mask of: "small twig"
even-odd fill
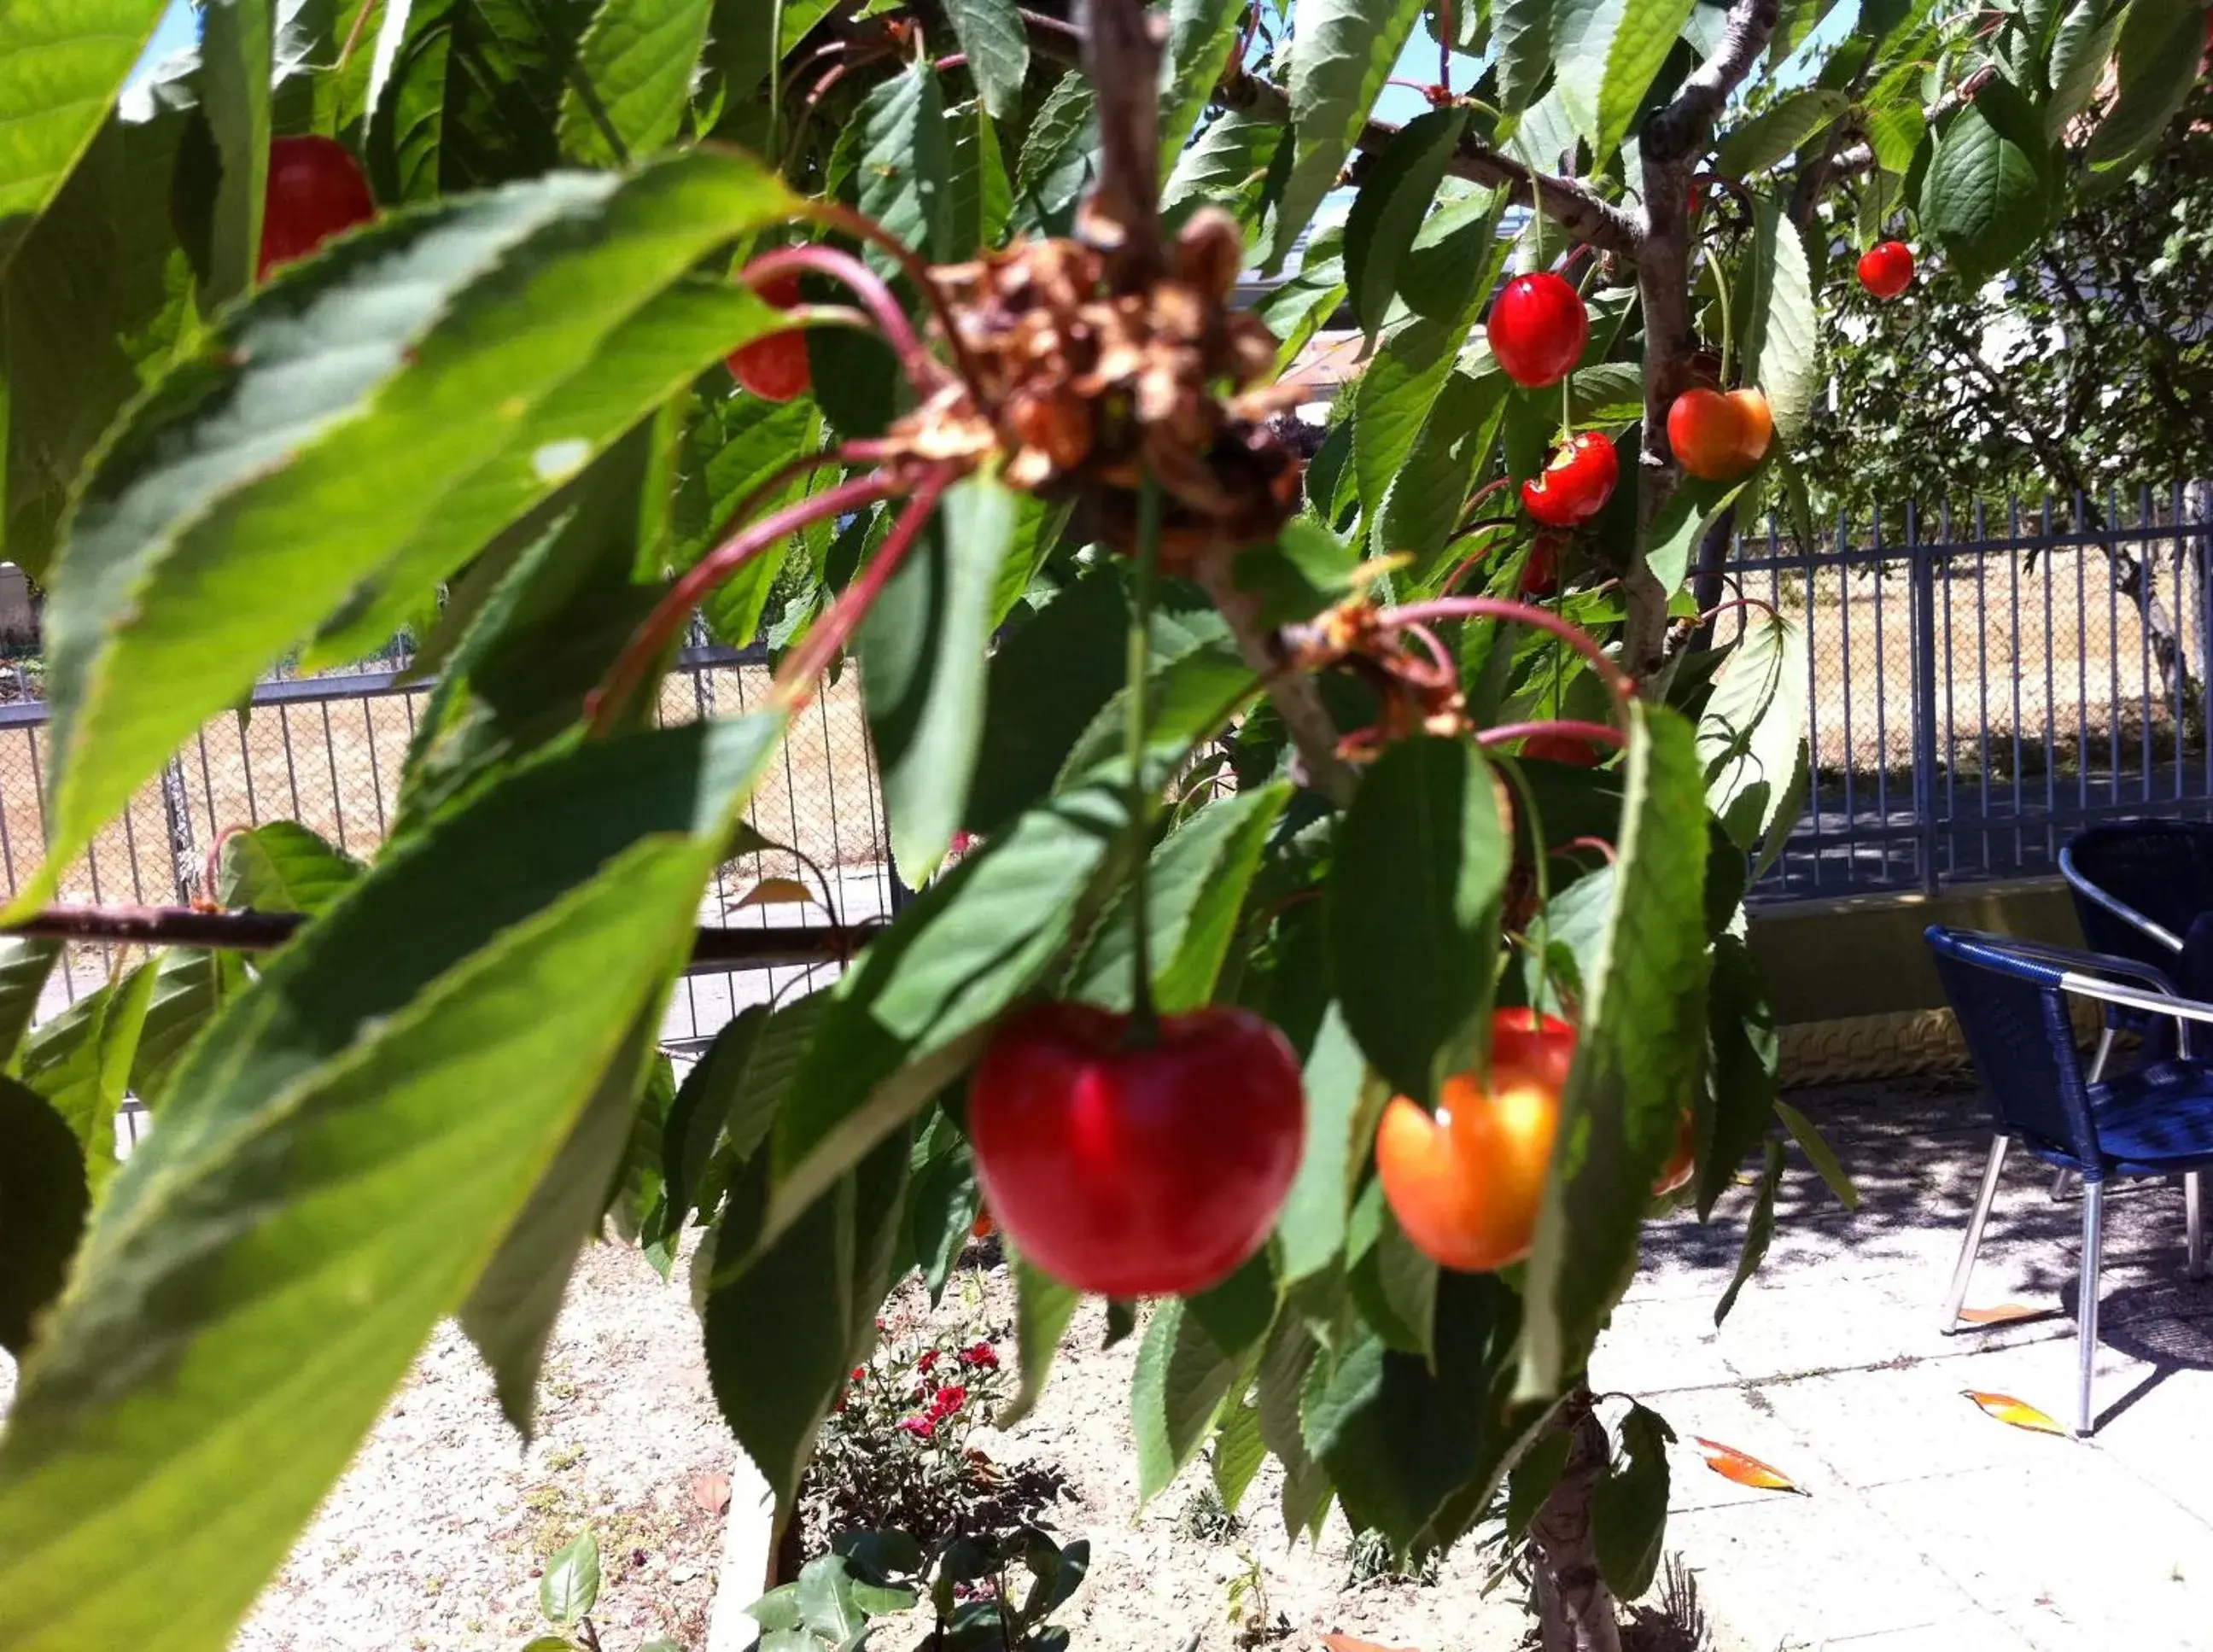
[[[1201,558],[1194,575],[1227,623],[1247,665],[1259,675],[1303,761],[1312,784],[1339,805],[1350,802],[1357,783],[1355,771],[1337,752],[1340,735],[1311,678],[1290,668],[1278,634],[1260,623],[1260,596],[1237,587],[1231,555],[1217,554]]]
[[[1390,629],[1436,619],[1491,619],[1527,625],[1547,631],[1565,643],[1589,663],[1625,716],[1633,687],[1628,677],[1588,633],[1546,609],[1507,599],[1484,597],[1449,597],[1385,609],[1376,615],[1377,623]]]
[[[921,293],[938,322],[960,375],[979,406],[991,410],[977,366],[959,328],[951,304],[925,260],[874,219],[835,202],[810,202],[806,215],[815,222],[867,241],[889,254]]]
[[[1619,750],[1626,745],[1626,735],[1613,726],[1573,719],[1547,719],[1498,725],[1478,731],[1474,737],[1477,744],[1488,748],[1536,735],[1556,735],[1605,744]]]
[[[1618,858],[1618,852],[1614,844],[1606,839],[1592,835],[1583,835],[1547,850],[1548,857],[1564,857],[1578,850],[1588,850],[1600,853],[1609,865],[1616,864]]]

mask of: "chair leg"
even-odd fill
[[[2204,1170],[2187,1172],[2185,1178],[2186,1259],[2186,1275],[2192,1279],[2204,1279],[2207,1274],[2207,1248],[2204,1228]]]
[[[1946,1304],[1942,1328],[1947,1335],[1955,1331],[1976,1256],[1998,1186],[2011,1140],[2007,1135],[1994,1136],[1978,1196],[1973,1208]]]
[[[2078,1436],[2087,1437],[2093,1432],[2093,1378],[2097,1336],[2099,1287],[2102,1237],[2102,1181],[2085,1180],[2083,1192],[2082,1247],[2079,1276],[2078,1328]]]
[[[2064,1201],[2068,1195],[2076,1173],[2069,1169],[2063,1167],[2055,1172],[2051,1191],[2051,1198],[2055,1202]]]

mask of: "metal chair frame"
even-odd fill
[[[2051,976],[2041,984],[2107,1005],[2175,1020],[2181,1057],[2190,1058],[2190,1028],[2194,1022],[2213,1024],[2213,1004],[2181,997],[2159,970],[2131,960],[2004,936],[1935,928],[1930,931],[1932,943],[1939,934],[2042,966]],[[2078,1352],[2077,1435],[2087,1436],[2093,1431],[2092,1395],[2103,1228],[2103,1172],[2084,1180],[2077,1330]],[[1943,1332],[1955,1333],[1976,1257],[2014,1137],[1997,1131],[1944,1308]],[[2206,1277],[2207,1264],[2203,1167],[2185,1171],[2186,1272],[2192,1280]],[[2100,1040],[2085,1082],[2096,1083],[2112,1042],[2110,1026]],[[2094,1114],[2088,1120],[2094,1150],[2096,1126]]]

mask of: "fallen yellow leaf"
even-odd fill
[[[1324,1633],[1320,1637],[1323,1645],[1332,1652],[1411,1652],[1411,1649],[1393,1649],[1338,1632]]]
[[[2040,1410],[2011,1396],[1972,1390],[1961,1392],[1988,1415],[2016,1428],[2064,1436],[2070,1432],[2055,1419]]]
[[[814,893],[804,883],[792,878],[770,877],[762,880],[742,896],[729,903],[727,910],[734,911],[751,906],[790,904],[810,904],[814,902]]]
[[[1732,1447],[1699,1436],[1692,1436],[1710,1468],[1738,1484],[1755,1489],[1786,1491],[1808,1496],[1791,1478],[1776,1468]]]
[[[1994,1325],[2045,1316],[2054,1310],[2016,1302],[2009,1302],[1990,1308],[1963,1308],[1958,1316],[1962,1322],[1977,1325]]]

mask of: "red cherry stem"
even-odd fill
[[[1547,851],[1548,856],[1564,856],[1580,850],[1588,850],[1600,853],[1610,866],[1618,863],[1618,853],[1614,845],[1603,838],[1590,835],[1584,835],[1553,847]]]
[[[815,244],[802,244],[767,252],[751,260],[740,272],[740,278],[757,290],[783,276],[806,270],[839,280],[854,292],[893,349],[918,393],[926,397],[943,383],[943,369],[928,354],[887,285],[860,260],[836,248]]]
[[[930,306],[954,357],[956,369],[973,399],[987,411],[997,412],[985,393],[984,382],[958,326],[950,302],[925,262],[876,221],[837,202],[808,202],[805,215],[816,222],[869,242],[892,256]]]
[[[1540,735],[1556,735],[1563,737],[1586,740],[1619,749],[1626,746],[1626,735],[1613,726],[1572,719],[1552,719],[1498,725],[1478,731],[1474,737],[1478,744],[1486,748]]]
[[[591,739],[609,735],[637,686],[706,595],[750,559],[782,538],[822,519],[856,511],[905,490],[902,482],[887,471],[877,471],[858,477],[748,524],[686,570],[638,627],[597,689],[587,699],[585,709]]]
[[[1739,609],[1757,608],[1765,612],[1771,619],[1779,623],[1782,617],[1775,606],[1763,599],[1741,594],[1738,598],[1724,601],[1702,613],[1695,623],[1699,629],[1710,625],[1722,614]]]
[[[1520,938],[1525,948],[1531,949],[1537,963],[1540,984],[1550,986],[1555,997],[1564,1003],[1568,997],[1552,972],[1549,946],[1550,901],[1549,856],[1533,852],[1531,862],[1537,899],[1533,914],[1534,943],[1526,933]],[[1510,757],[1496,765],[1505,772],[1519,797],[1533,850],[1545,842],[1546,834],[1539,801],[1521,761]]]
[[[796,713],[810,701],[820,674],[844,647],[899,566],[945,492],[962,472],[948,465],[928,471],[870,564],[809,631],[774,675],[770,703],[786,712]]]
[[[1562,640],[1587,661],[1612,694],[1622,716],[1626,716],[1632,689],[1629,680],[1586,632],[1547,610],[1512,600],[1488,597],[1446,597],[1382,610],[1376,617],[1381,625],[1397,627],[1413,622],[1455,618],[1486,618],[1529,625],[1547,631]]]

